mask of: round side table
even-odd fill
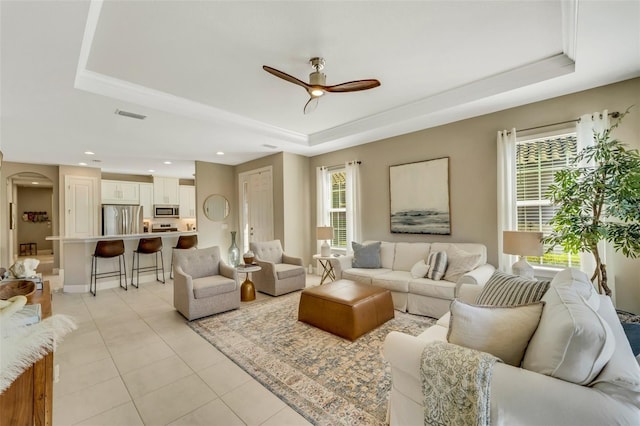
[[[335,272],[332,265],[330,261],[334,256],[324,256],[317,254],[312,256],[314,260],[318,260],[320,264],[323,268],[323,273],[322,271],[320,286],[328,279],[331,281],[335,281]]]
[[[241,285],[241,301],[251,301],[255,300],[256,296],[254,283],[250,280],[249,275],[250,273],[260,271],[261,267],[257,265],[237,265],[236,270],[240,273],[244,273],[246,274],[244,282]]]

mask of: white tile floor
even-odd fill
[[[54,355],[54,363],[59,365],[59,381],[54,384],[53,424],[57,426],[78,425],[308,425],[308,422],[188,327],[184,318],[174,310],[172,300],[173,283],[168,279],[166,285],[155,283],[140,284],[140,288],[101,290],[96,297],[86,294],[54,293],[52,311],[73,316],[80,327],[65,338]],[[317,284],[320,278],[309,274],[307,285]],[[258,293],[258,299],[271,297]]]

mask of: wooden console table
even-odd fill
[[[53,352],[50,352],[42,359],[34,364],[15,380],[9,388],[0,395],[0,426],[38,425],[52,425],[53,381]],[[37,290],[32,299],[32,304],[41,303],[42,320],[52,315],[50,286],[48,281],[43,281],[43,290]]]

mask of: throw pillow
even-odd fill
[[[595,379],[612,356],[615,349],[615,338],[611,329],[607,323],[585,300],[572,285],[552,285],[541,300],[546,302],[545,311],[537,331],[532,339],[522,364],[522,368],[581,385],[587,385]]]
[[[525,305],[502,307],[468,305],[454,298],[450,310],[451,314],[447,340],[451,343],[489,353],[499,358],[505,363],[519,367],[531,338],[537,328],[542,314],[544,303],[538,302]]]
[[[434,280],[440,280],[443,278],[445,271],[447,267],[447,253],[444,251],[437,251],[429,254],[426,263],[429,267],[429,271],[427,273],[425,277]]]
[[[424,260],[420,260],[414,264],[410,271],[412,278],[421,278],[425,277],[429,270],[429,266],[426,264]]]
[[[381,242],[376,242],[365,245],[356,242],[352,242],[352,246],[354,253],[352,264],[352,267],[357,268],[381,268],[380,253]]]
[[[507,274],[499,271],[495,271],[483,288],[476,301],[477,305],[506,306],[524,304],[540,301],[550,286],[550,281],[538,281]]]
[[[460,249],[453,245],[447,250],[448,262],[444,279],[451,282],[457,283],[458,281],[463,275],[477,267],[481,259],[481,254],[472,254]]]

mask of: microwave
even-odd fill
[[[154,205],[154,217],[159,218],[179,218],[179,206],[175,205]]]

